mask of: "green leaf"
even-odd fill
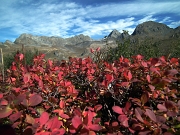
[[[176,125],[175,124],[174,128],[180,128],[180,124]]]

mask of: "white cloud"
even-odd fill
[[[135,26],[140,23],[151,20],[152,21],[171,22],[171,18],[167,16],[162,20],[158,19],[157,15],[169,13],[180,15],[179,9],[180,5],[180,2],[176,1],[168,2],[169,1],[164,2],[148,1],[145,2],[141,0],[128,3],[129,2],[121,3],[114,3],[99,5],[92,5],[88,6],[84,5],[80,5],[74,2],[59,2],[55,0],[52,2],[45,0],[45,2],[43,3],[31,0],[20,0],[22,1],[14,0],[9,0],[1,2],[0,11],[0,29],[5,28],[9,28],[17,34],[28,33],[39,35],[56,36],[67,37],[75,35],[82,33],[86,35],[92,36],[97,35],[106,35],[114,29],[116,29],[122,32],[122,30],[128,30],[131,34],[133,31]],[[175,26],[180,25],[180,21],[173,21],[169,26]]]
[[[176,1],[177,2],[151,2],[153,1],[148,2],[136,1],[137,2],[125,3],[114,3],[106,5],[94,6],[96,7],[92,6],[87,7],[87,12],[89,13],[89,17],[95,18],[111,16],[129,16],[138,15],[155,14],[159,14],[168,12],[169,13],[175,13],[180,14],[179,10],[180,4],[180,2]]]
[[[137,24],[140,24],[147,21],[156,21],[158,19],[154,18],[153,19],[153,15],[148,15],[143,18],[137,21]]]
[[[176,28],[176,27],[180,26],[180,21],[174,21],[176,22],[171,22],[170,25],[167,25],[172,28]]]
[[[166,17],[161,21],[160,22],[160,23],[171,22],[171,20],[172,22],[171,17]]]

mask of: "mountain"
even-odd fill
[[[166,25],[165,24],[151,21],[149,21],[138,25],[135,29],[133,33],[132,34],[129,39],[130,39],[132,44],[134,44],[143,45],[148,43],[153,45],[154,44],[158,45],[161,49],[162,48],[170,47],[170,44],[172,48],[174,44],[175,45],[176,45],[180,43],[180,26],[174,29],[169,27]]]
[[[151,21],[147,21],[149,22],[145,22],[141,24],[140,24],[137,26],[132,34],[133,36],[136,35],[144,37],[144,36],[153,37],[157,37],[157,36],[159,37],[166,38],[173,34],[174,30],[174,29],[171,28],[164,24]]]
[[[21,36],[17,38],[14,43],[17,44],[23,44],[27,46],[27,45],[34,46],[43,46],[41,45],[50,46],[55,46],[60,45],[58,46],[72,45],[79,44],[83,42],[89,41],[93,41],[92,40],[89,36],[85,36],[82,34],[69,38],[63,39],[65,38],[58,37],[54,37],[40,36],[36,36],[29,34],[25,34],[27,33],[20,35]]]
[[[119,38],[121,34],[118,30],[115,29],[106,37],[110,39],[112,38],[116,39]]]
[[[119,40],[120,41],[126,39],[130,36],[127,31],[123,30],[123,33],[120,33],[118,30],[114,29],[107,37],[108,40]]]
[[[118,30],[115,29],[108,35],[104,37],[107,37],[99,41],[94,40],[89,37],[82,34],[73,37],[67,38],[56,37],[38,36],[33,35],[25,33],[20,35],[15,41],[16,42],[12,42],[8,40],[3,43],[0,43],[0,45],[3,50],[3,52],[8,54],[14,51],[16,51],[22,49],[22,45],[24,45],[26,50],[34,50],[34,49],[38,50],[43,53],[45,53],[48,58],[66,59],[70,56],[75,57],[81,57],[90,56],[90,51],[89,53],[90,48],[95,48],[99,47],[103,48],[107,47],[107,45],[111,47],[117,47],[118,43],[118,42],[122,43],[128,40],[129,40],[132,45],[132,47],[136,45],[140,45],[139,46],[147,44],[157,44],[161,48],[172,48],[174,44],[176,44],[175,45],[180,43],[180,26],[174,29],[169,27],[165,24],[152,21],[148,21],[141,24],[137,25],[134,31],[130,36],[127,31],[123,30],[121,34]]]

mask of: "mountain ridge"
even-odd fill
[[[172,40],[175,41],[175,40],[180,41],[180,25],[176,28],[171,28],[166,25],[165,24],[152,21],[147,21],[136,26],[135,30],[134,31],[130,36],[128,33],[129,32],[125,30],[124,29],[122,33],[115,29],[110,32],[109,35],[105,36],[105,38],[101,40],[94,40],[92,39],[88,36],[82,34],[74,36],[74,37],[67,38],[57,37],[51,36],[53,37],[41,36],[36,36],[29,34],[25,33],[20,35],[14,42],[12,42],[8,40],[3,43],[0,43],[1,47],[6,48],[3,50],[7,50],[8,47],[13,49],[13,47],[17,49],[17,46],[21,47],[23,45],[27,47],[25,48],[37,48],[43,52],[44,52],[44,50],[48,51],[49,57],[53,57],[57,58],[61,57],[66,58],[69,56],[85,57],[90,55],[89,49],[91,48],[95,48],[99,47],[103,48],[107,45],[111,47],[116,47],[118,42],[122,43],[126,40],[129,40],[131,44],[137,44],[141,45],[147,41],[151,42],[153,44],[157,42],[163,43],[168,42]]]

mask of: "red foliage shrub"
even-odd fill
[[[100,50],[92,51],[97,58],[95,63],[91,58],[71,58],[67,61],[62,61],[58,63],[54,61],[44,59],[44,54],[35,57],[31,66],[23,66],[23,54],[17,54],[15,60],[12,64],[11,69],[8,70],[9,76],[5,83],[7,83],[6,92],[0,93],[0,118],[2,122],[9,122],[18,134],[30,135],[31,134],[39,135],[83,134],[88,134],[95,135],[96,133],[113,134],[151,134],[155,135],[164,134],[174,134],[179,132],[180,124],[180,86],[179,63],[177,58],[167,59],[165,57],[153,58],[147,61],[143,59],[143,56],[139,55],[133,57],[133,62],[123,57],[111,64],[101,60],[99,56]]]

